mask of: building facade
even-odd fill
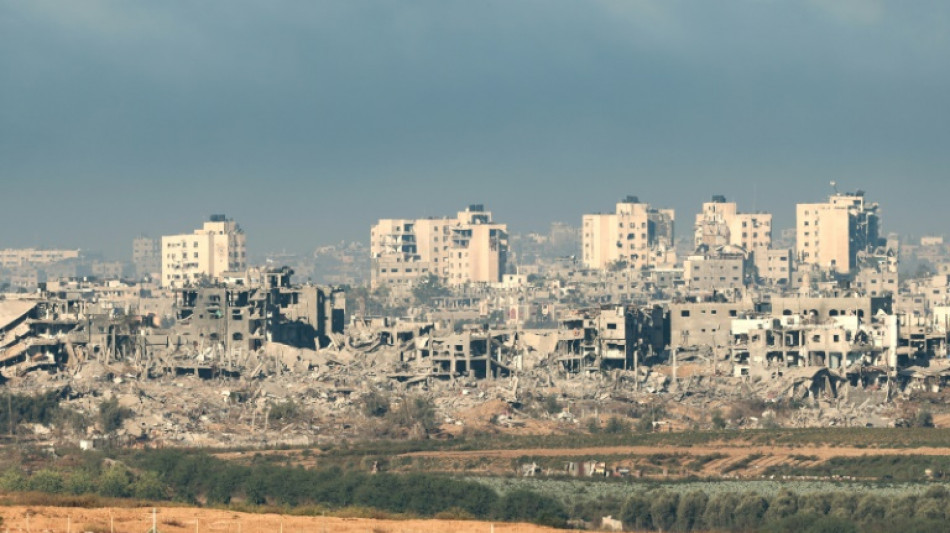
[[[29,248],[27,249],[0,249],[0,267],[5,268],[14,268],[24,266],[54,263],[70,259],[78,259],[80,254],[80,250],[50,249],[39,249]]]
[[[654,209],[648,204],[640,202],[636,196],[629,196],[616,205],[615,213],[607,214],[587,214],[582,217],[582,253],[585,266],[598,269],[606,269],[618,265],[639,269],[647,267],[658,267],[671,266],[675,261],[675,252],[673,244],[675,215],[673,209]]]
[[[203,279],[219,279],[224,272],[246,270],[246,238],[244,232],[235,221],[227,219],[225,215],[212,215],[202,228],[190,234],[163,236],[161,240],[161,286],[166,287],[181,287],[198,282]]]
[[[140,278],[151,274],[156,274],[160,272],[161,268],[161,255],[160,240],[144,236],[138,236],[133,241],[133,247],[132,260],[135,270],[136,276]]]
[[[468,283],[493,283],[501,281],[506,268],[508,249],[507,225],[494,222],[491,213],[477,203],[458,213],[455,218],[401,219],[380,219],[371,229],[372,283],[373,288],[383,285],[410,285],[421,278],[433,275],[448,285],[462,285]]]
[[[842,273],[847,273],[854,269],[859,252],[871,251],[880,245],[878,204],[865,202],[863,190],[855,193],[834,193],[826,203],[797,204],[796,217],[796,253],[798,262],[802,264],[810,264]]]
[[[702,213],[696,214],[694,242],[697,249],[703,246],[710,250],[729,245],[742,247],[746,252],[754,254],[758,251],[771,248],[772,240],[772,215],[768,213],[738,213],[736,202],[727,202],[724,196],[717,195],[703,205]]]

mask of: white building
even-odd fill
[[[204,278],[219,279],[224,272],[246,270],[246,238],[243,231],[235,221],[227,219],[224,215],[212,215],[202,228],[190,234],[163,236],[161,240],[161,286],[166,287],[181,287],[198,281]]]
[[[582,221],[582,252],[584,264],[590,268],[605,269],[615,265],[624,265],[631,268],[641,269],[645,267],[666,267],[675,265],[675,254],[673,239],[675,215],[673,209],[654,209],[648,204],[640,202],[636,196],[629,196],[616,205],[615,213],[584,215]]]
[[[452,218],[402,219],[380,219],[371,229],[372,284],[374,288],[382,284],[410,285],[418,279],[433,274],[449,285],[462,285],[466,283],[494,283],[500,281],[505,271],[508,249],[507,225],[493,222],[491,212],[486,211],[483,205],[472,205]]]

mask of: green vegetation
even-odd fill
[[[806,467],[787,465],[769,467],[762,473],[766,476],[810,476],[833,478],[854,478],[890,481],[917,481],[929,479],[950,479],[950,456],[904,455],[869,455],[858,457],[835,457],[816,465]]]
[[[906,449],[922,447],[945,447],[950,440],[950,428],[863,428],[789,428],[664,432],[639,431],[615,434],[600,431],[593,433],[574,433],[562,435],[478,435],[447,440],[377,440],[358,443],[348,443],[346,447],[327,446],[323,452],[338,455],[391,455],[420,451],[555,448],[601,447],[608,446],[675,446],[684,447],[717,444],[727,444],[757,446],[814,446]],[[647,409],[645,419],[648,427],[651,419]],[[588,429],[595,425],[589,420]]]
[[[99,421],[104,432],[108,434],[113,432],[120,428],[125,420],[133,415],[132,410],[120,406],[117,399],[113,397],[102,401],[99,406]]]
[[[417,282],[412,289],[413,298],[418,305],[430,305],[434,299],[451,295],[451,291],[443,285],[439,277],[433,274],[429,275]]]
[[[66,388],[33,395],[21,395],[8,393],[0,397],[0,431],[4,432],[13,433],[19,424],[40,424],[49,426],[58,421],[79,420],[78,414],[59,406],[60,402],[68,392]]]
[[[324,509],[362,508],[426,517],[440,515],[461,516],[482,519],[529,521],[559,527],[565,526],[569,514],[559,501],[529,490],[513,491],[503,495],[480,483],[431,474],[375,474],[331,468],[322,470],[280,466],[261,460],[248,465],[240,465],[203,454],[174,450],[135,452],[121,461],[90,462],[74,469],[68,475],[52,469],[41,469],[29,476],[19,469],[9,470],[0,475],[0,490],[12,492],[29,491],[56,494],[96,495],[107,498],[135,498],[153,501],[175,501],[191,504],[273,506],[296,509],[317,508]]]
[[[555,415],[562,412],[563,408],[561,404],[558,400],[556,395],[551,394],[545,397],[543,404],[545,411],[549,414]]]

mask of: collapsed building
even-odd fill
[[[34,299],[0,301],[0,333],[0,368],[13,368],[16,376],[39,369],[53,371],[93,361],[106,365],[117,362],[129,364],[145,377],[185,371],[208,376],[221,370],[238,376],[253,356],[271,342],[311,350],[330,345],[335,335],[342,335],[345,322],[345,299],[341,289],[291,285],[291,269],[258,271],[257,277],[247,277],[237,284],[222,284],[176,289],[171,311],[175,314],[169,325],[154,316],[99,300],[96,292],[79,286],[41,293]]]

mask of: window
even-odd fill
[[[688,310],[682,310],[681,313],[681,317],[689,317],[690,315],[690,311]]]

